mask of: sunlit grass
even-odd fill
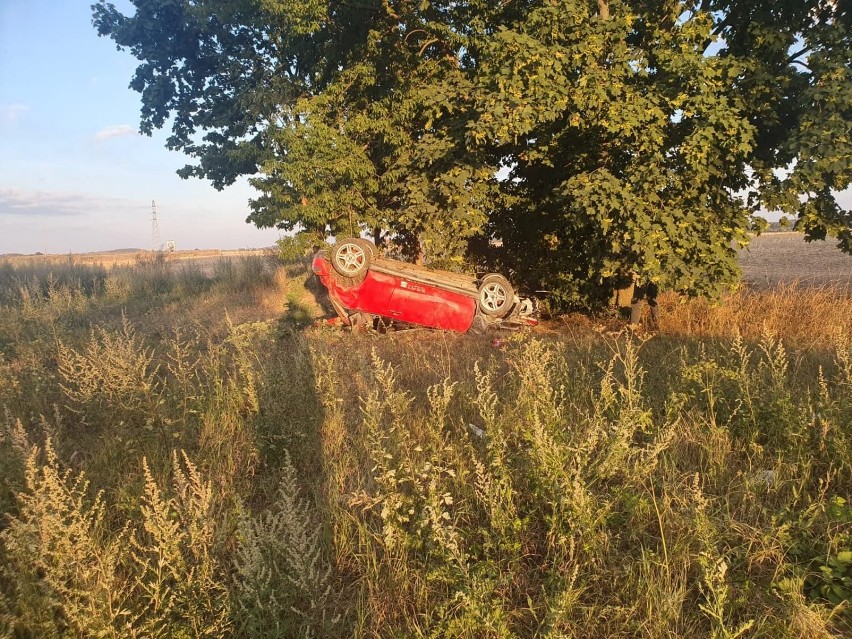
[[[840,289],[786,289],[734,295],[720,305],[663,297],[661,333],[638,337],[618,332],[611,320],[557,318],[539,332],[479,337],[427,331],[352,334],[307,326],[322,312],[304,266],[275,267],[262,259],[203,269],[157,261],[107,269],[70,266],[66,273],[0,270],[0,503],[6,514],[0,537],[0,631],[23,637],[779,637],[842,637],[852,632],[849,604],[852,588],[852,299]]]

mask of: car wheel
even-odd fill
[[[538,309],[536,302],[530,298],[521,299],[518,311],[518,315],[522,317],[529,317],[535,315]]]
[[[365,246],[359,239],[346,239],[335,246],[332,252],[332,265],[335,271],[344,277],[355,278],[366,273],[369,268],[372,258],[369,247]]]
[[[370,255],[371,259],[378,257],[378,250],[376,244],[371,240],[362,238],[358,238],[354,241],[356,241],[365,247]]]
[[[512,287],[503,275],[493,274],[486,274],[482,279],[479,287],[478,306],[480,312],[486,315],[499,318],[503,318],[507,315],[513,304],[514,298],[514,292]]]
[[[477,313],[474,317],[470,327],[469,326],[468,332],[473,335],[482,335],[486,333],[488,328],[488,322],[485,316]]]
[[[350,316],[350,326],[355,330],[364,330],[373,328],[374,318],[371,314],[361,312],[357,312]]]

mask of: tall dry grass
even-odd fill
[[[185,275],[156,265],[109,273],[91,290],[75,285],[28,288],[29,299],[13,286],[0,307],[0,479],[0,633],[14,637],[519,637],[838,637],[852,634],[852,330],[839,311],[822,311],[822,321],[785,325],[800,304],[850,305],[837,291],[745,293],[718,307],[664,297],[662,333],[648,338],[573,330],[509,334],[495,348],[489,338],[425,332],[380,335],[296,330],[306,317],[289,307],[284,321],[259,314],[258,300],[278,299],[294,306],[308,290],[274,276],[259,277],[256,263]]]
[[[518,339],[504,355],[442,379],[427,356],[392,366],[367,344],[356,344],[332,372],[327,358],[320,367],[333,417],[326,444],[334,477],[331,502],[344,512],[333,516],[338,564],[354,570],[362,595],[355,596],[355,628],[366,626],[365,634],[431,636],[695,636],[831,636],[849,631],[844,604],[836,606],[817,593],[842,591],[850,533],[847,502],[850,472],[848,347],[837,347],[833,368],[808,385],[794,356],[772,337],[752,346],[736,339],[726,351],[697,357],[682,346],[673,347],[666,392],[646,385],[652,342],[613,341],[603,345],[590,362],[593,371],[576,369],[585,356],[572,345]],[[346,398],[358,387],[366,390],[357,409]],[[352,361],[370,353],[370,368],[353,370]],[[382,344],[381,350],[392,354],[399,347]]]
[[[790,342],[809,347],[829,347],[840,336],[849,336],[852,331],[852,293],[846,285],[828,285],[803,287],[795,283],[771,289],[753,290],[743,288],[715,303],[702,299],[685,300],[672,294],[663,294],[660,299],[661,317],[661,331],[670,335],[704,338],[709,337],[731,338],[738,334],[749,340],[759,339],[765,333],[781,336]]]

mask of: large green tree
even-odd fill
[[[504,204],[491,215],[488,230],[502,239],[506,260],[534,281],[555,291],[567,302],[586,302],[632,272],[689,293],[717,293],[737,278],[736,247],[747,242],[752,214],[769,208],[799,215],[798,227],[812,239],[834,234],[849,251],[852,216],[837,205],[836,193],[850,184],[850,90],[850,18],[847,8],[829,1],[762,2],[758,1],[681,2],[560,0],[528,4],[523,10],[505,13],[482,53],[475,80],[478,117],[470,132],[485,148],[497,141],[494,150],[512,170],[504,186]]]
[[[141,60],[130,87],[143,93],[142,132],[171,123],[170,147],[182,150],[197,160],[180,174],[207,178],[220,188],[246,173],[262,194],[252,204],[251,221],[259,225],[334,234],[364,231],[394,233],[419,251],[438,256],[461,255],[467,238],[483,227],[495,173],[470,160],[463,143],[464,123],[430,133],[428,104],[436,87],[456,86],[464,71],[459,59],[467,41],[463,31],[474,9],[466,3],[401,0],[359,0],[336,2],[309,0],[135,0],[136,14],[127,17],[106,1],[93,5],[95,27]]]
[[[95,28],[141,60],[130,86],[142,94],[142,131],[171,125],[169,145],[195,158],[180,174],[208,178],[219,188],[246,174],[262,194],[252,204],[251,222],[332,234],[365,231],[394,233],[430,257],[458,255],[471,237],[500,248],[491,254],[529,285],[549,287],[566,304],[589,304],[631,272],[689,293],[715,293],[736,279],[735,245],[747,243],[751,213],[775,209],[798,217],[797,227],[813,239],[832,235],[852,251],[852,216],[837,204],[836,194],[852,182],[850,46],[850,11],[846,1],[818,0],[366,0],[133,0],[137,12],[125,16],[104,0],[93,6]]]

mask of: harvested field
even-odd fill
[[[741,252],[740,259],[745,284],[754,289],[768,289],[783,285],[799,284],[808,286],[837,285],[846,288],[852,288],[852,257],[843,253],[837,248],[834,241],[806,242],[801,234],[796,232],[782,232],[778,233],[767,233],[753,239],[749,247]]]
[[[158,253],[140,249],[128,249],[101,252],[35,255],[0,255],[0,261],[5,261],[18,268],[27,267],[46,264],[59,267],[66,265],[70,262],[79,265],[111,267],[116,266],[132,265],[141,262],[149,261]],[[249,255],[261,255],[266,253],[271,249],[237,249],[233,250],[211,249],[186,250],[163,253],[167,260],[171,262],[180,262],[204,260],[213,260],[223,257],[237,257]]]
[[[85,253],[34,255],[0,255],[0,264],[5,263],[19,270],[35,270],[39,272],[55,269],[61,270],[67,266],[112,268],[159,263],[165,264],[170,271],[175,272],[188,267],[208,276],[212,275],[217,267],[229,261],[250,257],[274,255],[274,249],[236,249],[232,250],[212,249],[165,252],[156,252],[139,249],[133,249]]]

